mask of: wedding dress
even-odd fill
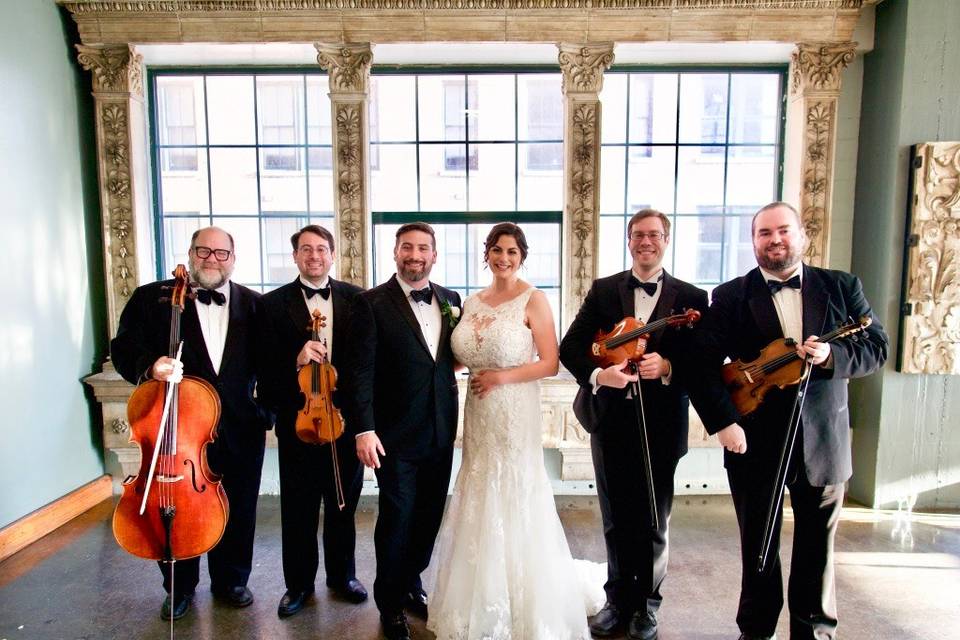
[[[440,640],[456,639],[527,640],[559,640],[588,639],[587,616],[597,612],[604,602],[605,565],[572,559],[556,509],[552,488],[544,465],[539,384],[535,381],[497,386],[481,399],[469,392],[465,407],[462,463],[440,531],[434,556],[438,571],[435,589],[430,599],[428,626]],[[466,299],[461,320],[452,335],[451,345],[458,360],[472,371],[518,366],[534,360],[535,348],[531,330],[524,324],[525,308],[534,288],[530,288],[513,299],[491,308],[475,295]]]

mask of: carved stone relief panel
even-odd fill
[[[957,256],[960,251],[960,141],[916,144],[913,155],[913,190],[910,203],[910,228],[907,240],[908,260],[899,370],[908,373],[939,374],[960,374],[960,261]]]
[[[318,64],[329,72],[334,154],[335,197],[338,270],[339,278],[360,286],[368,286],[372,282],[366,282],[369,271],[367,267],[369,250],[370,218],[368,192],[368,150],[367,127],[369,103],[369,72],[372,59],[370,44],[348,45],[327,45],[316,43]]]

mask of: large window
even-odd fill
[[[629,268],[632,262],[626,248],[626,223],[636,210],[651,206],[669,215],[672,224],[670,249],[664,261],[665,268],[678,277],[708,289],[755,266],[750,235],[751,215],[761,206],[779,197],[782,149],[784,73],[783,69],[711,70],[696,71],[607,72],[604,79],[602,141],[600,243],[602,247],[622,247],[622,251],[601,251],[599,269],[601,277]]]
[[[487,286],[491,278],[482,261],[483,240],[494,222],[513,221],[523,226],[531,251],[520,276],[546,292],[558,323],[560,306],[562,179],[562,99],[560,73],[379,73],[375,68],[371,83],[371,122],[371,154],[379,159],[371,169],[371,203],[374,225],[374,283],[382,283],[396,271],[392,256],[396,229],[404,222],[422,220],[431,223],[437,232],[438,260],[431,279],[467,295]]]
[[[160,257],[159,276],[167,277],[177,263],[186,263],[190,237],[197,228],[213,224],[223,227],[235,237],[237,256],[234,279],[255,289],[268,290],[293,279],[297,271],[290,258],[289,235],[312,221],[333,228],[333,188],[330,113],[327,75],[320,70],[311,74],[152,72],[152,148]]]

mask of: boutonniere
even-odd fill
[[[451,329],[455,328],[460,318],[460,313],[461,311],[459,307],[453,306],[446,300],[442,300],[440,304],[441,313],[447,320]]]

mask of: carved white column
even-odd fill
[[[960,142],[921,143],[914,147],[913,180],[910,228],[908,239],[909,255],[900,370],[909,373],[960,375]]]
[[[335,202],[338,273],[341,279],[360,286],[372,286],[371,253],[370,236],[372,229],[369,206],[368,128],[369,116],[369,80],[372,55],[370,43],[329,45],[316,42],[317,60],[321,67],[329,72],[333,139],[333,167]]]
[[[816,266],[828,266],[828,255],[837,130],[837,107],[841,84],[841,72],[854,59],[856,42],[838,43],[798,43],[792,57],[790,73],[791,77],[790,100],[788,107],[786,153],[784,179],[784,200],[799,204],[804,226],[810,241],[804,257],[805,261]]]
[[[131,45],[77,46],[79,63],[93,74],[98,168],[105,269],[109,338],[115,334],[119,315],[129,297],[138,284],[137,238],[146,239],[144,250],[149,257],[150,219],[146,165],[147,157],[141,57]]]
[[[562,73],[562,88],[564,96],[564,180],[565,190],[563,224],[563,255],[566,262],[562,281],[564,330],[576,315],[596,275],[598,263],[598,245],[601,107],[598,94],[602,88],[604,70],[614,61],[613,44],[583,45],[560,43],[558,58]]]

